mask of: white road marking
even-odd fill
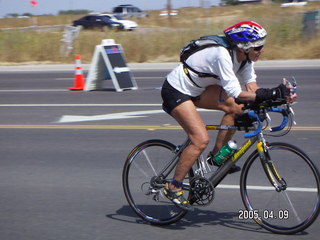
[[[288,191],[305,192],[317,192],[317,188],[311,188],[293,187],[289,187],[285,190]],[[267,190],[274,191],[275,189],[274,187],[270,186],[247,186],[247,189],[256,190]],[[220,184],[222,185],[218,185],[217,188],[226,189],[240,189],[240,186],[238,185],[230,185]]]
[[[66,115],[62,116],[58,122],[59,123],[82,122],[85,121],[94,121],[105,120],[124,119],[147,117],[143,115],[150,114],[148,115],[153,114],[161,113],[164,111],[162,110],[150,110],[148,111],[137,111],[127,112],[115,113],[99,115],[89,116],[82,116]]]
[[[17,89],[13,90],[7,89],[9,90],[0,90],[0,92],[60,92],[71,91],[67,89],[19,89],[21,90]]]
[[[144,115],[147,115],[156,114],[165,112],[161,109],[159,110],[155,110],[135,111],[127,112],[115,113],[99,115],[87,116],[63,115],[59,120],[58,123],[68,123],[74,122],[95,121],[105,120],[126,119],[135,118],[148,117]],[[199,111],[208,111],[217,112],[217,110],[209,110],[199,109]]]
[[[0,104],[0,107],[161,107],[161,104]]]
[[[74,122],[95,121],[107,120],[122,119],[126,119],[135,118],[148,117],[145,115],[150,115],[154,114],[165,113],[162,109],[154,110],[135,111],[115,113],[106,114],[89,116],[75,115],[64,115],[55,123],[69,123]],[[158,107],[161,109],[161,104],[0,104],[0,107]],[[198,109],[199,112],[219,112],[218,110],[214,110]]]

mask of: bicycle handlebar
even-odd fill
[[[283,129],[287,126],[289,117],[288,110],[280,108],[270,108],[272,109],[268,111],[275,112],[277,112],[282,114],[283,115],[283,119],[281,124],[279,126],[273,127],[269,130],[272,132],[279,131]]]
[[[251,110],[247,113],[250,118],[252,118],[256,120],[258,124],[257,129],[253,132],[245,133],[244,136],[246,138],[251,138],[257,136],[262,130],[262,122],[261,122],[259,117],[258,114],[257,114],[252,110]]]
[[[240,104],[244,104],[243,110],[249,110],[247,113],[249,117],[254,121],[252,122],[256,122],[257,124],[256,128],[254,132],[245,133],[244,136],[246,138],[251,138],[256,136],[260,134],[262,130],[263,126],[262,122],[266,119],[266,113],[269,112],[273,112],[282,114],[283,117],[282,122],[279,126],[273,127],[269,130],[272,132],[280,131],[286,127],[288,123],[290,110],[289,111],[289,106],[290,105],[286,104],[287,108],[279,108],[278,106],[282,105],[285,103],[285,99],[268,100],[261,103],[259,103],[251,101],[244,101],[239,99],[235,99],[236,103]]]
[[[289,115],[289,113],[287,109],[280,108],[276,108],[272,107],[273,108],[269,108],[265,109],[267,113],[268,112],[272,112],[281,113],[283,117],[282,122],[279,126],[273,127],[269,130],[272,132],[280,131],[286,127],[288,123]],[[257,112],[253,110],[251,110],[246,114],[258,124],[255,131],[253,132],[245,133],[244,136],[246,138],[251,138],[256,136],[261,133],[263,125],[261,119],[261,118]]]
[[[249,110],[247,114],[253,121],[257,122],[257,126],[254,132],[244,134],[244,138],[249,138],[254,137],[261,133],[262,129],[262,123],[266,118],[268,112],[272,112],[281,113],[283,117],[282,122],[279,126],[274,127],[270,128],[270,132],[282,131],[288,124],[289,120],[292,120],[293,112],[290,104],[288,104],[285,98],[281,98],[274,100],[267,100],[263,102],[259,103],[252,101],[245,101],[237,98],[235,101],[237,104],[241,104],[245,105],[241,108],[244,110]],[[296,79],[292,76],[293,83],[284,78],[285,84],[292,87],[291,94],[296,93],[297,88],[297,84]],[[278,106],[284,105],[285,103],[285,108],[279,108]],[[290,132],[290,126],[288,130]]]

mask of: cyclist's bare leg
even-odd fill
[[[212,151],[210,152],[213,154],[217,153],[221,147],[225,145],[233,136],[235,132],[235,130],[219,130],[219,131],[217,135],[214,147]],[[225,114],[221,121],[220,125],[233,125],[234,123],[234,115],[232,114]]]
[[[234,125],[234,117],[236,113],[242,113],[241,105],[236,104],[233,97],[228,97],[225,91],[219,86],[215,85],[208,87],[202,94],[200,97],[200,100],[194,101],[195,105],[200,108],[213,109],[220,110],[226,112],[222,119],[220,125]],[[220,130],[217,135],[215,145],[211,152],[214,154],[231,139],[235,132],[234,130]]]
[[[174,178],[177,181],[182,182],[190,169],[203,150],[205,149],[208,144],[209,140],[209,136],[201,117],[197,111],[195,105],[190,99],[189,101],[184,102],[175,108],[171,113],[171,114],[186,132],[191,142],[184,150],[181,154],[180,159],[175,171]],[[170,183],[169,187],[173,190],[178,189]]]
[[[174,109],[171,114],[186,132],[192,143],[181,153],[180,159],[175,171],[174,178],[176,180],[182,182],[188,172],[198,157],[206,147],[209,141],[209,136],[201,117],[195,108],[198,107],[208,109],[223,110],[225,114],[220,124],[229,125],[234,125],[234,117],[235,113],[242,113],[241,106],[237,105],[233,98],[227,96],[224,90],[220,86],[214,85],[206,88],[206,89],[201,95],[199,100],[191,101],[187,101],[181,104]],[[221,130],[218,133],[214,150],[215,149],[220,149],[233,135],[235,131]],[[172,185],[169,186],[173,190],[176,188]],[[222,98],[225,101],[221,101]]]

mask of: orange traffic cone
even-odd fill
[[[75,68],[74,83],[74,87],[69,88],[69,90],[83,90],[84,88],[84,80],[85,82],[84,76],[82,72],[81,60],[81,56],[80,55],[76,55],[75,58],[76,65]]]

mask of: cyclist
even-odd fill
[[[184,178],[198,157],[207,146],[209,142],[209,136],[201,117],[195,108],[202,108],[220,110],[225,113],[221,121],[221,125],[233,125],[235,114],[242,113],[241,106],[235,103],[235,98],[260,102],[265,100],[279,98],[286,98],[288,102],[293,102],[296,96],[290,94],[290,87],[283,84],[271,89],[263,88],[259,88],[256,82],[256,75],[254,69],[254,64],[259,58],[263,51],[263,47],[265,43],[267,34],[266,30],[257,23],[250,21],[242,21],[224,30],[225,36],[232,48],[230,52],[226,47],[218,45],[205,48],[192,54],[186,61],[187,65],[196,71],[186,70],[182,63],[169,73],[162,87],[161,93],[163,101],[163,109],[175,119],[181,126],[189,137],[191,141],[190,145],[182,152],[171,183],[167,184],[164,189],[165,196],[178,206],[189,211],[192,207],[183,195],[182,184]],[[214,147],[210,153],[208,158],[210,163],[215,164],[211,160],[215,153],[230,140],[235,131],[219,130]],[[199,76],[198,72],[216,75],[216,77],[207,77]],[[230,173],[239,171],[240,167],[234,165],[230,170]],[[246,90],[242,90],[239,80],[244,84]]]

